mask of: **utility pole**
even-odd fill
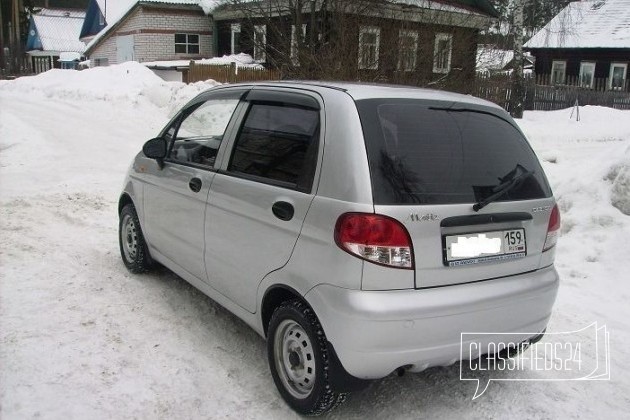
[[[525,94],[523,75],[523,20],[525,0],[514,0],[513,7],[513,23],[512,28],[514,47],[514,53],[512,79],[512,85],[510,101],[510,113],[513,118],[523,118]]]

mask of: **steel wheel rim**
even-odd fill
[[[133,219],[130,215],[125,215],[122,220],[121,237],[121,241],[123,252],[125,257],[128,262],[133,262],[136,258],[138,254],[138,247],[139,245],[137,228],[135,223]]]
[[[285,389],[294,397],[298,399],[303,399],[308,397],[312,392],[316,378],[314,349],[308,335],[302,327],[296,322],[292,320],[283,320],[276,330],[274,338],[274,358],[276,370]]]

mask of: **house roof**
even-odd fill
[[[630,0],[588,0],[590,1],[573,2],[568,5],[525,44],[525,48],[535,49],[540,48],[630,48]]]
[[[497,17],[500,15],[488,0],[388,0],[393,3],[399,3],[428,8],[437,8],[441,6],[443,8],[449,8],[453,11],[470,10],[478,12],[482,12],[493,17]]]
[[[489,71],[504,70],[514,59],[514,50],[506,50],[498,48],[494,45],[480,44],[477,49],[477,54],[476,65],[477,71]],[[523,57],[525,64],[533,64],[534,60],[532,56],[527,53]]]
[[[86,51],[90,50],[96,45],[114,29],[118,26],[125,17],[139,4],[154,4],[177,5],[192,7],[200,7],[207,15],[221,0],[96,0],[102,13],[104,14],[107,26],[102,30],[87,44]]]
[[[345,13],[354,13],[369,17],[388,17],[401,20],[456,26],[469,27],[481,29],[488,26],[490,19],[498,17],[498,13],[488,0],[373,0],[369,2],[362,3],[364,7],[346,2],[335,2],[327,3],[319,0],[314,3],[318,12],[326,3],[328,10],[335,10]],[[250,16],[265,17],[266,11],[260,5],[266,4],[272,0],[243,0],[243,4],[226,1],[218,2],[212,11],[212,15],[215,21],[239,19],[246,15]],[[290,4],[289,0],[277,1],[278,6],[273,8],[273,14],[287,15],[291,14]],[[455,21],[453,16],[459,16]],[[251,7],[244,6],[251,3]]]
[[[211,10],[221,1],[217,0],[96,0],[100,9],[103,14],[108,25],[113,25],[128,12],[138,3],[156,3],[175,4],[196,5],[202,8],[206,14],[209,14]]]
[[[41,9],[38,13],[32,15],[33,22],[35,26],[44,51],[76,52],[83,53],[86,47],[84,43],[80,41],[79,36],[85,15],[84,11],[60,9]]]

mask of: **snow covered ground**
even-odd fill
[[[297,418],[278,396],[268,370],[264,342],[242,322],[167,270],[145,275],[130,275],[121,263],[117,243],[117,198],[126,168],[145,140],[152,138],[181,104],[211,83],[188,85],[164,82],[141,65],[129,64],[80,72],[56,71],[0,84],[0,417],[4,419],[27,418],[75,419],[140,418]],[[583,106],[580,123],[569,119],[570,111],[528,112],[520,123],[542,161],[562,210],[563,226],[557,253],[557,266],[563,280],[549,332],[578,330],[597,320],[611,332],[611,381],[492,383],[484,395],[473,402],[474,383],[459,380],[459,366],[431,369],[421,374],[388,377],[353,395],[346,404],[329,415],[333,418],[623,418],[630,409],[630,237],[630,112]]]

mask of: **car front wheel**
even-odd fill
[[[333,391],[329,382],[330,366],[325,334],[317,318],[311,308],[299,300],[292,300],[283,303],[275,310],[269,323],[267,345],[269,364],[274,381],[281,395],[288,405],[297,412],[304,415],[320,415],[333,409],[345,400],[345,394]]]
[[[120,214],[119,227],[119,243],[121,256],[126,267],[133,273],[139,273],[146,272],[151,266],[151,261],[140,225],[137,213],[133,204],[126,204],[123,208]]]

